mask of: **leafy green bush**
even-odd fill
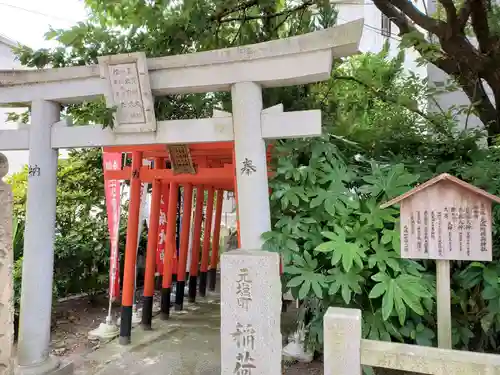
[[[406,170],[402,164],[371,164],[370,168],[354,161],[348,164],[342,158],[335,146],[313,141],[308,165],[296,165],[294,158],[280,159],[277,174],[272,182],[272,200],[275,219],[274,231],[265,234],[266,247],[282,252],[285,265],[284,281],[295,297],[305,301],[305,306],[313,311],[314,318],[310,324],[309,342],[315,348],[320,348],[322,343],[322,316],[329,306],[344,306],[360,308],[363,312],[363,337],[372,339],[400,341],[428,345],[434,344],[436,336],[435,275],[434,263],[430,261],[419,262],[400,258],[399,211],[392,208],[380,209],[381,203],[404,192],[422,179]],[[499,208],[494,208],[494,263],[453,262],[452,274],[453,340],[455,346],[477,350],[495,350],[499,342],[500,304],[499,226]],[[500,193],[500,171],[495,166],[500,153],[496,148],[477,152],[476,157],[488,155],[485,161],[461,165],[453,173],[496,193]],[[482,184],[484,172],[479,174],[480,170],[493,171],[497,176],[490,176],[490,186]],[[290,152],[289,144],[280,147],[280,152]]]
[[[53,295],[54,299],[85,292],[91,294],[107,288],[109,277],[109,238],[105,208],[101,153],[100,149],[91,149],[70,152],[69,159],[59,160],[58,177],[56,219],[56,233],[54,247],[54,278]],[[21,284],[23,251],[25,211],[27,180],[27,172],[26,168],[21,172],[13,175],[10,179],[13,188],[15,220],[13,242],[15,263],[13,272],[15,293],[15,305],[18,312]],[[126,220],[122,220],[120,230],[120,248],[124,248]]]
[[[402,341],[412,337],[422,344],[430,344],[435,334],[426,330],[419,332],[408,324],[414,323],[418,325],[426,314],[432,314],[434,280],[418,262],[399,258],[400,242],[397,210],[391,208],[382,210],[379,204],[405,191],[417,180],[419,176],[409,174],[401,164],[383,167],[373,163],[372,169],[368,170],[354,164],[349,165],[338,156],[334,146],[322,142],[312,146],[309,166],[298,166],[288,159],[279,161],[278,173],[272,184],[273,191],[272,199],[283,213],[275,225],[276,230],[265,234],[267,245],[275,249],[280,248],[284,258],[285,281],[295,297],[306,301],[315,312],[310,328],[309,342],[317,347],[322,344],[322,314],[331,305],[344,305],[362,309],[364,320],[364,336],[373,339],[388,340],[392,337]],[[325,157],[325,148],[335,152]]]

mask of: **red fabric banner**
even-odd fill
[[[108,226],[110,241],[110,273],[109,296],[113,301],[120,296],[120,278],[119,255],[119,247],[118,249],[119,237],[120,207],[121,200],[120,194],[121,180],[105,180],[104,184],[105,190],[106,206],[108,221]],[[103,166],[105,170],[121,170],[122,166],[122,153],[113,153],[103,152]]]

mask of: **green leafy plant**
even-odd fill
[[[54,299],[80,293],[94,293],[103,289],[108,285],[109,263],[109,239],[105,206],[101,152],[98,148],[89,150],[71,151],[68,159],[59,160],[58,175],[56,219],[56,232],[54,248]],[[24,230],[27,189],[27,167],[24,170],[10,177],[9,182],[12,186],[14,202],[13,209],[15,215],[13,237],[14,259],[15,263],[13,272],[15,292],[15,305],[18,312],[22,272]],[[120,229],[121,248],[124,248],[125,228],[125,220]]]
[[[293,219],[287,221],[281,216],[277,230],[266,234],[266,246],[270,248],[282,248],[288,263],[284,269],[287,286],[295,297],[301,300],[314,298],[327,305],[340,304],[361,308],[383,321],[376,323],[380,337],[403,339],[400,334],[388,329],[384,322],[390,322],[390,326],[404,326],[409,315],[424,316],[433,305],[432,280],[425,278],[422,273],[424,269],[415,262],[398,258],[399,240],[398,211],[394,209],[380,209],[380,205],[384,200],[410,188],[410,183],[419,178],[409,173],[400,165],[382,167],[373,163],[364,173],[348,168],[345,162],[337,158],[329,158],[327,169],[341,171],[351,170],[349,176],[332,183],[330,179],[317,179],[314,184],[303,178],[296,182],[303,188],[300,201],[280,216],[292,215]],[[281,178],[286,175],[285,169],[277,168],[285,173],[276,175],[273,188],[281,183]],[[296,231],[301,227],[310,229],[312,225],[319,229],[319,234],[312,231]],[[316,163],[312,157],[309,162],[309,168]],[[325,169],[317,169],[317,174],[321,176]],[[319,344],[313,340],[312,346]],[[321,153],[318,157],[324,159]]]

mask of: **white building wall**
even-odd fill
[[[399,52],[399,42],[400,38],[398,37],[399,29],[391,22],[390,36],[383,35],[382,30],[382,14],[371,0],[335,0],[333,1],[338,11],[337,24],[341,24],[355,20],[364,17],[365,26],[363,31],[363,35],[360,47],[362,52],[368,52],[377,53],[381,51],[385,42],[388,41],[390,46],[389,53],[389,57],[395,57]],[[419,55],[413,48],[406,50],[404,66],[409,72],[413,72],[423,78],[425,78],[427,74],[425,66],[418,67],[416,60]],[[422,0],[417,0],[417,2],[423,9],[423,4]]]

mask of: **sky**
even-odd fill
[[[55,43],[44,41],[44,35],[52,25],[53,28],[67,28],[80,21],[84,20],[86,15],[82,0],[0,0],[0,34],[13,40],[29,46],[33,48],[51,47]],[[10,166],[9,170],[9,174],[17,172],[21,170],[24,164],[28,162],[28,151],[12,151],[10,152],[4,152],[8,158]],[[0,127],[12,128],[3,124],[5,118],[0,118]]]
[[[0,0],[0,33],[14,40],[35,48],[46,47],[51,45],[44,40],[44,34],[48,31],[50,26],[57,28],[65,28],[85,19],[85,11],[82,0]]]

